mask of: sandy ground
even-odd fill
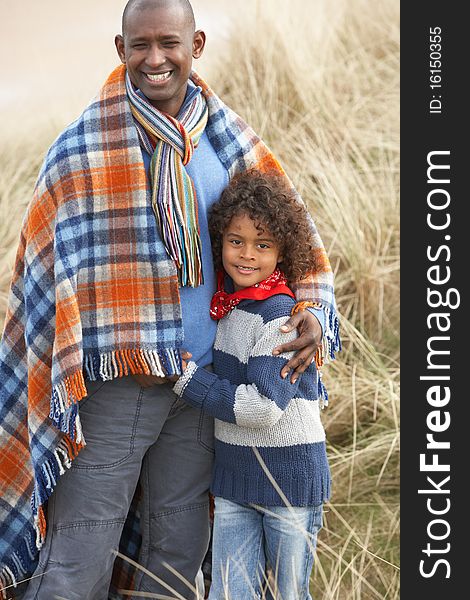
[[[34,121],[60,127],[77,116],[89,100],[94,96],[109,73],[119,62],[114,45],[114,36],[121,30],[121,14],[127,0],[21,0],[0,0],[0,117],[2,137],[14,131],[22,132],[29,129]],[[226,0],[192,0],[198,28],[205,29],[208,38],[205,55],[193,65],[204,77],[210,70],[211,59],[219,52],[230,23],[230,13],[234,4]]]

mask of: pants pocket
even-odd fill
[[[199,444],[209,452],[214,453],[214,419],[209,415],[201,411],[199,416],[198,433],[198,440]]]
[[[87,402],[79,407],[79,415],[86,445],[72,464],[72,470],[81,469],[93,470],[110,469],[124,462],[133,454],[136,433],[142,405],[142,388],[135,383],[129,376],[111,381],[96,383],[90,387],[90,395]]]

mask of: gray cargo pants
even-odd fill
[[[86,446],[72,464],[72,468],[62,476],[48,503],[48,533],[39,557],[39,565],[35,575],[43,574],[30,582],[23,600],[53,600],[56,596],[69,600],[107,600],[114,559],[112,551],[118,549],[121,533],[139,477],[143,493],[143,508],[141,518],[142,545],[139,563],[165,582],[186,599],[194,598],[188,587],[163,565],[167,562],[194,586],[202,583],[201,564],[207,549],[209,540],[208,495],[213,459],[213,420],[200,411],[185,405],[172,391],[170,383],[142,389],[130,376],[106,382],[87,382],[89,395],[81,401],[80,414]],[[134,590],[150,592],[169,598],[178,596],[139,571]]]

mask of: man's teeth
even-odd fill
[[[152,81],[163,81],[167,79],[168,79],[171,74],[171,71],[168,72],[160,74],[151,74],[147,73],[147,77]]]

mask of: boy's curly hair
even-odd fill
[[[254,169],[250,169],[235,176],[224,190],[219,201],[212,206],[209,212],[209,229],[212,241],[213,256],[216,269],[222,268],[222,245],[223,235],[234,216],[245,214],[255,222],[257,228],[268,230],[279,246],[283,261],[279,265],[289,281],[296,281],[317,270],[315,254],[312,250],[313,246],[312,233],[307,210],[297,199],[295,191],[289,187],[284,177],[273,171],[263,173]]]

